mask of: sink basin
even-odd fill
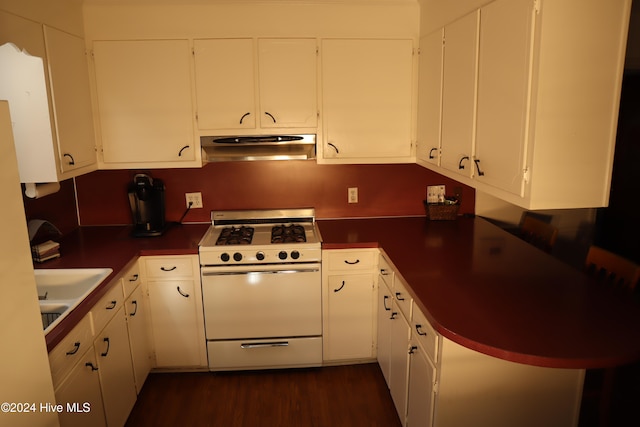
[[[54,327],[74,308],[114,271],[109,268],[91,268],[89,269],[38,269],[34,270],[40,307],[45,334]]]

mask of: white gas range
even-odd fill
[[[212,224],[200,243],[199,249],[201,269],[203,302],[209,364],[210,370],[252,369],[309,366],[317,366],[322,363],[321,240],[315,221],[315,211],[308,209],[232,211],[215,211],[211,213]]]

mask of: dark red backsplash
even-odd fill
[[[76,178],[80,225],[132,224],[127,195],[127,187],[136,173],[147,173],[164,181],[166,188],[166,221],[178,221],[186,209],[185,192],[202,192],[204,209],[193,209],[186,216],[183,222],[209,222],[211,210],[235,209],[315,207],[317,218],[369,217],[424,215],[423,202],[427,185],[446,184],[448,194],[453,194],[455,186],[462,188],[463,199],[460,213],[474,213],[475,193],[473,189],[414,164],[366,165],[321,165],[308,161],[265,161],[261,162],[233,162],[208,164],[202,168],[190,169],[120,170],[98,171]],[[41,217],[65,223],[76,218],[72,184],[65,182],[60,192],[39,200],[26,200],[25,204],[28,218]],[[358,187],[359,204],[347,204],[347,187]]]

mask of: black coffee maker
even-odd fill
[[[165,217],[165,189],[164,184],[161,180],[152,178],[148,175],[144,174],[136,174],[132,182],[128,188],[128,193],[134,227],[132,233],[133,237],[141,237],[158,236],[162,235],[166,228]]]

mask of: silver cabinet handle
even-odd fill
[[[239,346],[243,349],[261,348],[268,347],[286,347],[290,344],[289,343],[285,341],[274,341],[274,342],[252,343],[243,343]]]

